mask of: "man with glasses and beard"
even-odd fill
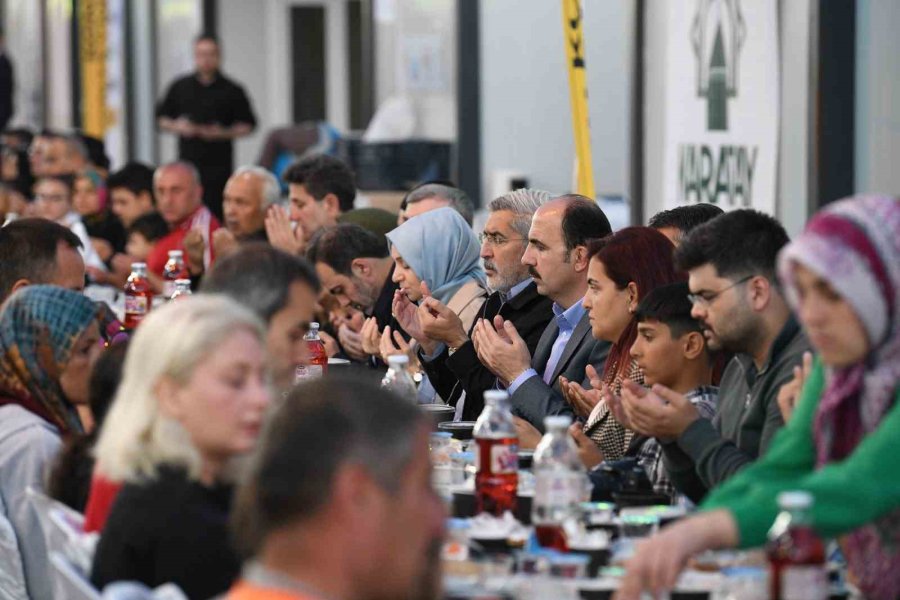
[[[552,315],[551,300],[539,293],[526,265],[521,262],[527,243],[528,233],[534,212],[553,197],[549,192],[520,188],[496,198],[488,206],[489,216],[481,236],[481,256],[491,293],[485,302],[479,317],[492,321],[497,316],[513,322],[532,354]],[[483,407],[483,392],[497,387],[497,376],[480,362],[470,339],[471,330],[466,331],[457,315],[437,299],[426,297],[416,313],[427,340],[420,340],[420,362],[436,390],[448,403],[457,407],[457,415],[462,420],[476,420]]]
[[[431,467],[428,445],[430,425],[422,411],[372,383],[338,379],[323,379],[298,387],[271,416],[247,478],[237,494],[233,523],[236,537],[244,552],[253,558],[225,600],[426,600],[440,597],[440,554],[444,533],[445,509],[431,482]]]
[[[663,440],[664,464],[675,487],[696,502],[710,489],[723,482],[765,453],[775,434],[784,424],[777,400],[779,389],[792,379],[810,345],[788,306],[776,279],[776,256],[789,239],[782,226],[773,218],[753,210],[737,210],[717,217],[693,230],[675,252],[677,268],[688,272],[693,317],[701,322],[710,349],[734,352],[735,356],[728,365],[721,380],[717,413],[711,421],[701,417],[694,406],[682,395],[656,385],[653,392],[631,388],[623,391],[623,407],[632,424],[640,422],[639,433]]]

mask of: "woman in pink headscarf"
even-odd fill
[[[813,495],[812,522],[820,536],[839,538],[852,574],[866,598],[891,599],[900,597],[900,479],[896,468],[900,449],[900,200],[886,197],[857,197],[833,203],[812,218],[803,233],[783,250],[779,259],[779,272],[788,295],[818,355],[805,380],[793,415],[764,457],[713,492],[703,504],[701,513],[664,530],[642,546],[629,564],[618,598],[637,598],[643,588],[656,592],[671,588],[690,556],[706,549],[761,546],[777,513],[776,496],[782,491],[799,490]]]

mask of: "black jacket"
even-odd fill
[[[496,389],[497,377],[479,361],[472,342],[468,341],[451,355],[446,348],[435,360],[428,361],[420,354],[420,360],[431,382],[442,398],[455,406],[464,390],[466,394],[461,420],[476,420],[484,406],[483,395],[486,390]],[[537,293],[536,286],[533,282],[505,304],[499,292],[492,293],[485,301],[480,318],[492,320],[497,315],[512,322],[528,347],[529,352],[533,355],[542,334],[553,315],[551,299]]]
[[[127,483],[118,494],[97,546],[91,576],[92,583],[100,589],[110,582],[121,580],[135,580],[153,588],[168,582],[175,582],[190,599],[206,599],[225,592],[239,575],[240,560],[231,547],[228,524],[232,490],[229,486],[208,487],[187,479],[184,470],[162,466],[156,479],[140,484]]]

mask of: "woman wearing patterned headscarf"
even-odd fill
[[[101,307],[81,294],[54,286],[37,285],[24,288],[12,295],[0,309],[0,523],[8,526],[0,528],[0,549],[0,588],[27,591],[27,598],[51,598],[51,574],[42,531],[32,508],[26,498],[26,488],[43,489],[45,471],[59,450],[62,436],[80,433],[84,430],[74,404],[87,402],[90,367],[94,357],[99,351]],[[1,532],[11,531],[16,535],[12,540]]]
[[[654,590],[671,588],[688,557],[707,548],[760,546],[777,513],[776,496],[787,490],[806,491],[813,496],[812,519],[814,527],[822,537],[839,537],[852,572],[865,598],[900,598],[900,485],[895,464],[900,453],[900,200],[886,197],[856,197],[832,204],[812,218],[802,235],[783,250],[779,258],[779,271],[789,297],[819,356],[806,379],[793,415],[763,458],[714,491],[703,505],[703,512],[668,529],[642,547],[630,565],[620,598],[637,597],[642,587]]]

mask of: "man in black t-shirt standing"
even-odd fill
[[[179,136],[179,159],[193,163],[200,172],[204,203],[218,218],[222,219],[222,191],[233,169],[233,140],[250,134],[256,126],[256,119],[246,93],[240,85],[227,78],[219,71],[220,55],[218,42],[212,35],[200,35],[194,43],[195,72],[178,79],[171,85],[156,112],[160,128]]]

